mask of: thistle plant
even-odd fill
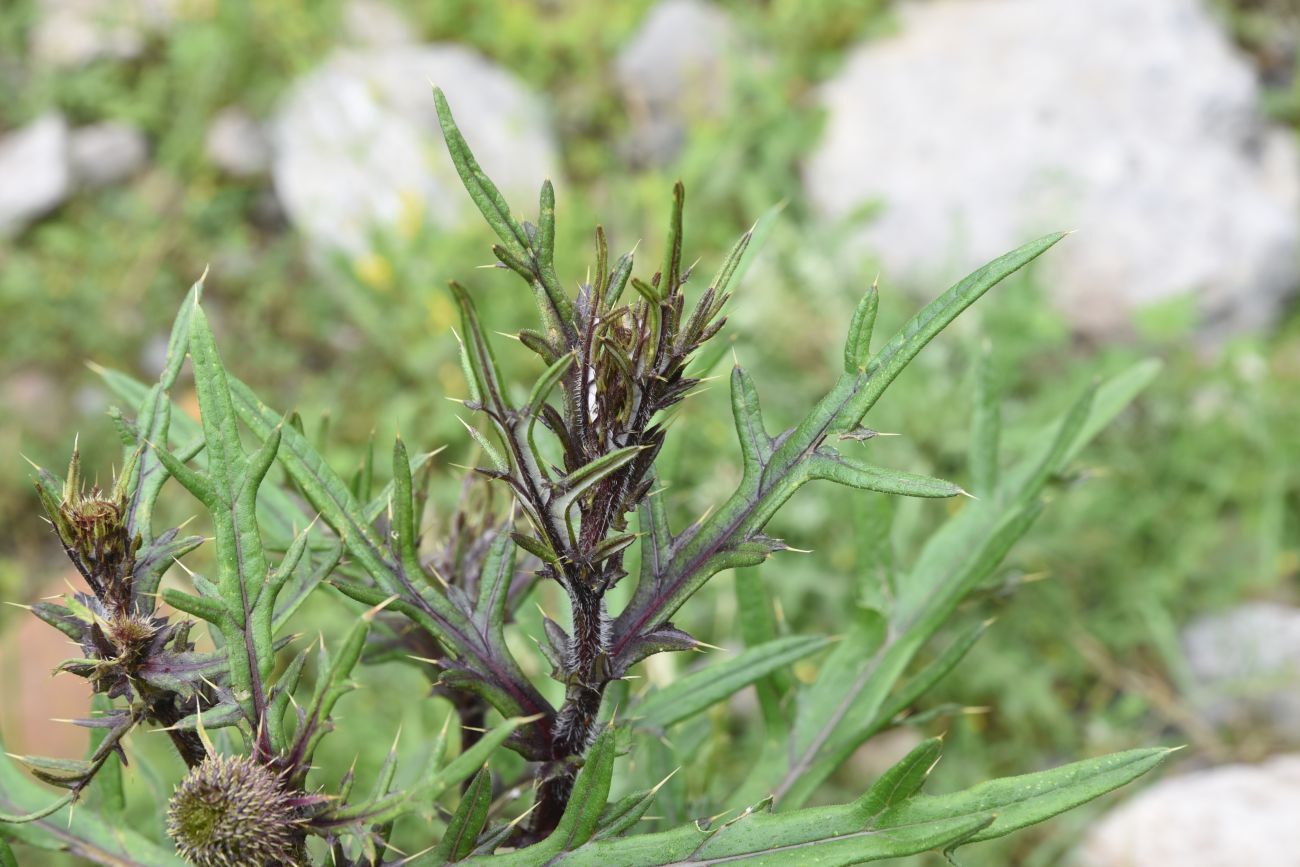
[[[1135,750],[934,797],[920,792],[942,749],[938,738],[924,741],[847,805],[803,807],[851,753],[881,731],[911,722],[911,708],[957,666],[989,624],[966,624],[960,605],[987,585],[1084,446],[1152,377],[1144,364],[1088,391],[1015,463],[1002,457],[996,388],[987,374],[979,382],[970,471],[974,492],[905,569],[890,544],[888,496],[947,498],[967,493],[957,484],[863,461],[874,434],[865,421],[876,402],[921,349],[975,300],[1062,239],[1048,235],[993,261],[960,281],[873,350],[878,291],[871,286],[851,316],[840,376],[794,427],[769,433],[753,379],[736,363],[729,379],[743,474],[733,493],[702,519],[676,530],[657,464],[677,409],[720,358],[726,308],[768,218],[739,240],[703,286],[684,257],[685,190],[675,186],[661,264],[642,277],[631,253],[612,258],[604,231],[596,228],[592,268],[570,293],[555,268],[555,190],[543,183],[536,222],[519,221],[475,160],[440,90],[433,92],[447,145],[466,190],[496,235],[496,265],[523,280],[538,309],[538,327],[514,334],[543,370],[527,391],[511,388],[470,290],[453,282],[466,387],[465,423],[483,461],[465,472],[459,505],[434,539],[424,513],[433,460],[394,442],[390,482],[376,491],[371,468],[349,485],[320,456],[299,418],[274,411],[226,369],[201,302],[202,280],[181,305],[161,380],[149,388],[114,370],[101,373],[136,415],[114,414],[127,457],[110,493],[84,490],[77,455],[64,482],[41,469],[36,489],[58,539],[91,590],[32,610],[78,643],[84,656],[60,667],[91,680],[103,714],[80,721],[102,735],[87,761],[23,758],[38,779],[70,789],[58,802],[0,762],[0,839],[62,847],[98,863],[226,865],[555,864],[861,863],[976,843],[1034,824],[1131,781],[1162,762],[1166,749]],[[861,532],[862,608],[842,640],[779,633],[758,566],[788,547],[765,528],[798,488],[817,480],[856,488],[873,504]],[[419,735],[429,763],[415,775],[401,773],[394,746],[369,794],[354,795],[352,775],[322,780],[313,762],[340,700],[371,663],[396,659],[420,666],[457,727]],[[757,689],[764,737],[733,800],[704,820],[658,776],[691,758],[671,745],[673,732],[746,686]],[[674,619],[712,576],[734,569],[745,650],[653,690],[634,693],[628,679],[648,656],[705,647]],[[139,725],[164,727],[189,769],[167,804],[167,841],[112,824],[121,813],[122,736]],[[189,572],[158,593],[163,574],[204,540],[151,530],[153,507],[168,480],[186,490],[211,518],[211,575]],[[506,641],[507,629],[523,628],[529,596],[553,582],[568,605],[564,617],[541,616],[537,643],[554,685],[533,681]],[[331,588],[363,607],[347,633],[306,643],[287,631],[305,600]],[[189,355],[202,422],[171,412],[170,394]],[[785,669],[820,654],[817,679],[801,686]],[[609,600],[622,581],[635,584],[618,611]],[[652,804],[681,824],[648,819]],[[85,795],[89,808],[55,815]],[[215,649],[194,649],[201,629]],[[417,851],[397,849],[398,829]]]

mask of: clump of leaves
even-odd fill
[[[139,407],[134,421],[117,418],[129,460],[111,495],[82,495],[76,458],[64,485],[42,470],[36,486],[59,539],[95,594],[34,610],[80,643],[87,657],[64,665],[125,706],[82,724],[110,730],[88,762],[27,758],[39,778],[71,789],[62,801],[41,807],[41,789],[0,763],[0,835],[114,864],[177,864],[168,844],[112,824],[122,811],[120,781],[101,773],[130,726],[166,725],[191,768],[169,804],[169,833],[181,855],[195,865],[324,863],[362,865],[468,862],[502,864],[859,863],[976,843],[1030,825],[1131,781],[1162,761],[1166,749],[1135,750],[932,798],[919,792],[941,753],[938,739],[925,740],[849,805],[802,808],[828,776],[871,736],[905,721],[913,704],[955,667],[988,625],[957,625],[949,644],[916,663],[1036,519],[1047,491],[1088,441],[1141,389],[1153,371],[1143,366],[1087,392],[1022,461],[1003,473],[996,396],[989,385],[979,399],[970,474],[980,499],[960,507],[907,571],[891,553],[886,508],[863,527],[866,607],[805,687],[783,675],[790,664],[827,651],[829,638],[779,635],[756,566],[787,547],[764,529],[793,492],[815,479],[861,488],[866,496],[952,497],[966,492],[951,482],[873,465],[856,456],[875,435],[863,419],[908,362],[972,302],[1061,239],[1050,235],[994,260],[947,291],[874,352],[870,345],[879,297],[872,286],[850,321],[841,375],[798,424],[773,436],[764,425],[755,384],[738,364],[731,372],[732,406],[744,473],[734,492],[705,518],[674,532],[655,466],[673,413],[721,354],[716,343],[732,287],[745,268],[756,233],[744,235],[698,294],[683,255],[684,190],[675,187],[663,264],[638,278],[631,253],[611,260],[603,231],[596,230],[594,267],[573,295],[563,288],[554,263],[555,191],[543,183],[537,222],[519,222],[474,159],[440,91],[434,93],[445,137],[464,185],[496,234],[499,266],[523,278],[538,307],[540,327],[516,335],[545,368],[526,395],[511,393],[469,291],[455,283],[469,409],[487,430],[467,425],[486,462],[469,470],[461,503],[442,540],[422,539],[428,458],[394,442],[391,483],[376,493],[371,465],[350,485],[324,463],[296,416],[282,417],[226,371],[195,286],[176,320],[167,370],[153,388],[104,370],[114,391]],[[332,786],[313,777],[313,759],[360,662],[395,659],[418,662],[459,723],[459,754],[446,762],[448,731],[428,736],[429,765],[414,776],[400,775],[394,746],[370,794],[354,798],[351,772]],[[688,809],[661,781],[638,781],[663,752],[665,735],[748,685],[758,685],[765,739],[730,813],[638,834],[655,802],[671,817]],[[700,648],[701,642],[673,624],[676,613],[714,574],[735,569],[746,650],[644,695],[631,695],[628,674],[652,654]],[[161,592],[171,608],[205,623],[215,649],[200,655],[189,641],[192,621],[171,622],[154,612],[154,593],[165,568],[200,541],[150,533],[153,504],[167,479],[178,481],[211,515],[216,573]],[[530,594],[541,582],[555,582],[569,603],[566,623],[543,616],[539,646],[557,686],[533,683],[505,640]],[[347,633],[292,652],[286,627],[303,601],[328,585],[368,607]],[[188,351],[197,389],[202,424],[171,413],[169,397]],[[409,856],[391,845],[397,822],[427,849]],[[95,781],[92,809],[54,816]],[[626,579],[636,583],[623,609],[610,611],[609,592]],[[616,757],[629,751],[651,759],[615,775]],[[482,484],[505,491],[510,506],[478,493]],[[523,810],[511,792],[528,788],[533,805]]]

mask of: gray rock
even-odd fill
[[[345,39],[351,44],[360,46],[379,47],[415,44],[419,40],[410,24],[397,7],[384,0],[352,0],[343,9],[343,28]]]
[[[825,217],[840,218],[875,202],[883,207],[863,236],[893,278],[936,284],[1049,230],[1081,229],[1042,261],[1041,282],[1078,329],[1103,337],[1127,332],[1134,311],[1154,303],[1189,297],[1211,333],[1262,327],[1273,319],[1285,295],[1300,283],[1300,171],[1291,137],[1262,119],[1254,71],[1231,45],[1202,0],[941,0],[902,7],[898,33],[861,46],[820,96],[829,115],[823,139],[806,164],[806,187],[813,204]]]
[[[148,34],[165,31],[172,23],[179,0],[39,0],[29,43],[32,60],[41,65],[63,68],[76,67],[100,58],[128,59],[140,55]]]
[[[1296,867],[1300,847],[1300,756],[1281,756],[1260,765],[1230,765],[1168,778],[1136,795],[1093,826],[1076,856],[1080,867]]]
[[[47,115],[0,140],[0,237],[17,234],[29,223],[57,207],[69,194],[71,187],[71,174],[68,155],[68,130],[65,120],[59,115]]]
[[[264,173],[269,167],[271,158],[270,145],[265,131],[259,122],[240,108],[232,107],[218,113],[207,130],[205,138],[205,152],[209,160],[222,171],[234,177],[250,177]]]
[[[1206,616],[1190,624],[1183,632],[1182,643],[1188,667],[1199,691],[1192,698],[1208,720],[1217,725],[1244,728],[1263,726],[1300,744],[1300,609],[1280,604],[1259,602],[1244,604],[1225,613]]]
[[[147,139],[141,131],[131,125],[114,122],[104,122],[74,129],[69,140],[69,155],[74,178],[79,185],[90,187],[101,187],[122,181],[139,172],[147,164],[149,149]]]
[[[485,171],[522,212],[534,209],[538,187],[556,168],[555,144],[540,101],[512,76],[469,49],[447,44],[339,53],[295,86],[271,124],[274,186],[289,219],[320,247],[359,253],[367,248],[371,231],[393,227],[413,212],[445,228],[478,219],[444,150],[429,82],[442,84],[456,113],[459,124]]]
[[[615,73],[633,122],[632,155],[639,160],[660,164],[670,161],[680,150],[691,124],[720,112],[725,106],[731,73],[729,60],[737,45],[734,24],[726,13],[705,0],[661,0],[648,14],[615,61]]]

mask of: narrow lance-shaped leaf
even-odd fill
[[[944,480],[907,472],[876,467],[846,456],[819,454],[808,459],[807,472],[811,478],[827,480],[848,486],[887,494],[927,498],[948,498],[964,492],[960,487]]]
[[[462,859],[471,852],[486,823],[492,798],[491,775],[485,767],[477,773],[462,794],[461,800],[434,852],[434,859],[443,862],[453,862]]]
[[[878,310],[879,298],[877,287],[874,283],[857,305],[851,320],[844,350],[844,371],[849,374],[855,374],[865,370],[870,358],[870,345]]]
[[[859,800],[860,804],[871,817],[878,816],[886,810],[901,804],[917,793],[928,778],[930,773],[940,758],[943,742],[941,738],[931,738],[923,741],[908,752],[906,756],[884,773]]]
[[[831,639],[818,636],[788,636],[749,648],[732,658],[710,665],[676,680],[670,685],[649,695],[632,713],[638,725],[660,730],[689,718],[726,699],[741,689],[828,646]]]
[[[1161,764],[1174,751],[1166,748],[1150,748],[1129,751],[1073,763],[1047,771],[989,781],[964,791],[948,795],[915,797],[893,808],[881,818],[881,823],[904,825],[974,815],[993,815],[993,821],[965,842],[977,842],[995,838],[1045,820],[1127,784]]]
[[[503,195],[482,170],[455,122],[445,96],[440,88],[435,87],[433,93],[436,109],[443,134],[454,165],[467,191],[489,225],[509,250],[521,256],[529,246],[529,241],[522,227],[511,215],[510,208]]]
[[[410,460],[405,445],[399,435],[394,442],[392,461],[393,487],[391,498],[393,531],[396,537],[397,560],[409,579],[424,579],[424,571],[419,561],[417,528],[415,524],[415,509]]]

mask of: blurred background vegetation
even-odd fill
[[[0,9],[0,130],[15,129],[55,108],[75,124],[122,120],[145,132],[149,166],[125,183],[78,192],[51,214],[0,244],[0,598],[19,601],[59,591],[67,567],[38,514],[22,458],[58,467],[79,431],[86,463],[104,478],[120,455],[106,412],[112,401],[87,361],[152,378],[170,319],[189,284],[210,264],[207,297],[229,365],[273,405],[331,421],[328,452],[339,469],[358,465],[372,434],[382,449],[397,430],[423,450],[451,443],[434,482],[449,500],[468,451],[448,397],[464,396],[445,281],[456,277],[479,294],[496,329],[525,324],[523,296],[508,278],[475,268],[491,260],[486,228],[444,229],[415,221],[358,256],[314,255],[277,209],[265,174],[234,178],[205,157],[205,134],[214,115],[232,104],[265,118],[295,81],[339,43],[345,8],[338,0],[188,3],[168,32],[150,37],[137,55],[51,70],[28,61],[37,0],[7,0]],[[1136,336],[1118,345],[1081,340],[1047,305],[1032,273],[992,295],[915,363],[874,415],[874,427],[903,434],[882,447],[891,465],[963,480],[969,416],[970,363],[981,340],[991,341],[1005,382],[1007,446],[1013,452],[1087,382],[1150,355],[1166,362],[1157,383],[1084,455],[1088,470],[1052,506],[980,603],[999,623],[931,700],[938,712],[922,730],[951,732],[940,789],[1140,744],[1191,742],[1190,762],[1257,757],[1280,747],[1269,733],[1211,728],[1191,705],[1178,631],[1192,616],[1254,598],[1296,602],[1300,560],[1300,319],[1293,311],[1263,334],[1205,347],[1175,309],[1152,312]],[[620,250],[636,244],[655,262],[673,179],[687,184],[687,245],[708,274],[732,240],[776,202],[788,202],[734,303],[729,335],[736,355],[752,368],[773,426],[790,422],[835,374],[843,322],[876,270],[872,257],[812,218],[800,192],[800,162],[817,138],[821,119],[810,93],[837,69],[848,48],[891,27],[893,11],[885,0],[775,0],[722,3],[766,58],[732,87],[723,110],[700,121],[668,164],[647,165],[622,148],[631,123],[609,69],[650,4],[505,0],[396,4],[421,41],[455,41],[489,57],[541,94],[555,129],[560,165],[561,265],[575,282],[591,262],[590,229],[601,220]],[[800,496],[773,530],[815,556],[781,555],[761,571],[790,631],[837,632],[857,598],[855,527],[861,516],[850,495],[819,487]],[[664,453],[680,525],[703,512],[737,477],[725,388],[713,387],[692,400],[677,428],[691,433]],[[1236,0],[1221,9],[1236,39],[1266,70],[1269,109],[1284,123],[1300,124],[1300,91],[1277,35],[1296,21],[1292,5],[1266,0]],[[701,722],[719,736],[680,781],[702,805],[734,785],[747,753],[746,706]],[[1054,864],[1089,814],[1081,813],[1038,833],[1016,836],[985,863]],[[735,647],[735,605],[728,580],[720,580],[692,608],[690,629],[707,641]],[[898,324],[941,286],[902,287],[882,274],[882,329]],[[909,552],[949,506],[900,504],[898,544]],[[384,750],[359,727],[330,743],[336,761],[378,762]],[[826,798],[850,797],[865,787],[870,758],[839,774]],[[21,611],[0,609],[0,631],[16,628]],[[338,617],[346,606],[327,600],[311,616]],[[22,660],[21,649],[0,639],[4,659]],[[355,721],[367,712],[359,700],[344,715]],[[42,696],[28,692],[19,701],[40,708]],[[456,106],[456,82],[439,82]]]

